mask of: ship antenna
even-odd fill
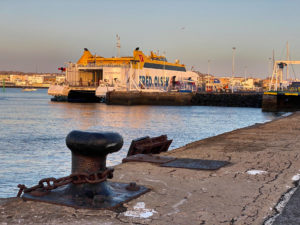
[[[116,36],[117,42],[116,46],[118,50],[118,53],[117,57],[120,57],[120,50],[121,46],[120,41],[120,36],[117,34]]]

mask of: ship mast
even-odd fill
[[[117,33],[116,37],[117,41],[116,46],[118,50],[117,57],[120,57],[120,50],[121,46],[120,41],[120,37]]]
[[[164,59],[164,65],[163,69],[164,81],[164,88],[166,88],[166,80],[165,69],[165,57]],[[164,50],[163,54],[164,58],[166,55],[166,52]]]

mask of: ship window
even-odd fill
[[[153,60],[162,61],[168,62],[167,61],[167,59],[165,58],[159,58],[155,57],[157,58],[153,58]]]

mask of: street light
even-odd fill
[[[209,84],[209,80],[210,80],[209,76],[210,70],[210,60],[208,60],[208,64],[207,73],[207,82],[206,83],[208,87]],[[207,89],[206,90],[207,92]]]
[[[208,60],[208,74],[206,75],[209,75],[210,71],[210,60]]]
[[[232,54],[232,94],[234,90],[233,88],[233,84],[234,72],[234,65],[235,67],[234,60],[236,47],[232,47],[232,51],[233,49]]]
[[[247,73],[247,66],[245,66],[244,69],[244,79],[246,82],[246,78],[247,76],[246,77]]]
[[[268,76],[272,77],[270,76],[272,76],[271,72],[272,74],[272,59],[273,58],[269,57],[269,61],[268,70]]]

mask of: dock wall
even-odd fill
[[[194,105],[209,106],[218,106],[237,107],[250,107],[261,108],[262,104],[262,93],[197,93],[193,96],[192,100],[192,104]]]
[[[192,93],[170,92],[122,92],[114,91],[107,93],[106,98],[107,104],[112,105],[190,105],[213,106],[250,107],[260,108],[262,104],[262,93]]]
[[[282,93],[278,92],[278,93],[275,92],[273,93],[264,94],[263,97],[262,110],[266,112],[276,112],[280,111],[287,112],[300,110],[300,96],[296,93]]]
[[[106,103],[109,105],[192,105],[192,103],[193,93],[168,92],[131,92],[111,91],[113,92],[108,92],[106,96]]]

